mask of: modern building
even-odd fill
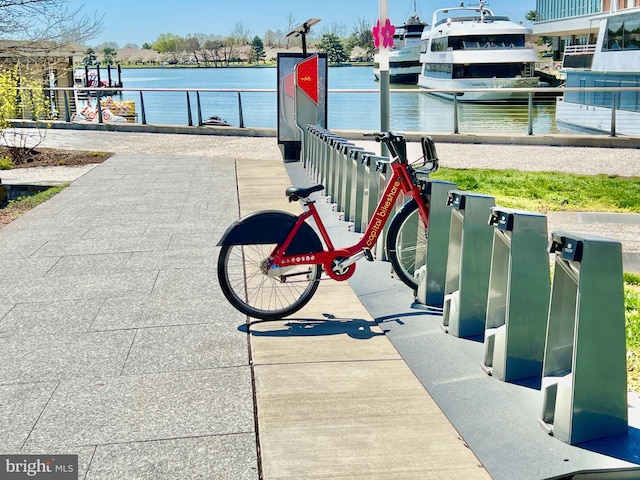
[[[567,46],[578,46],[595,45],[599,29],[599,20],[605,15],[612,13],[640,7],[640,0],[536,0],[536,20],[533,25],[533,34],[552,38],[554,60],[560,61]]]
[[[566,80],[564,96],[557,98],[555,115],[557,124],[580,129],[611,134],[640,135],[640,0],[536,0],[537,18],[532,32],[552,39],[554,60],[562,62],[560,71]]]

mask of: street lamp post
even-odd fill
[[[289,37],[295,37],[300,36],[301,40],[303,53],[303,57],[307,57],[307,49],[306,36],[309,32],[311,27],[322,20],[318,18],[311,18],[299,26],[290,31],[286,36]]]

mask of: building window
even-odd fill
[[[610,10],[611,0],[602,0],[603,6],[601,10],[601,0],[538,0],[536,3],[536,11],[538,15],[538,21],[552,20],[597,13]],[[613,0],[616,2],[625,1],[623,0]],[[640,0],[633,0],[639,3]]]

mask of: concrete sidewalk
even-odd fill
[[[247,325],[247,319],[231,308],[220,293],[215,274],[216,244],[225,228],[242,213],[257,208],[300,208],[286,203],[282,193],[289,180],[279,156],[258,159],[129,153],[116,155],[84,175],[51,200],[0,230],[0,270],[7,282],[0,296],[0,453],[79,454],[81,478],[401,478],[488,478],[487,474],[346,283],[322,285],[322,291],[295,320]]]
[[[6,280],[0,295],[0,453],[79,454],[81,478],[403,478],[490,478],[488,473],[379,326],[384,308],[399,312],[396,305],[406,297],[395,295],[381,310],[371,302],[376,289],[388,289],[388,283],[377,283],[378,271],[368,277],[368,309],[348,284],[324,281],[311,303],[293,318],[277,322],[250,322],[229,306],[219,290],[216,274],[217,242],[229,223],[251,211],[267,208],[300,210],[282,195],[290,181],[274,139],[59,131],[49,132],[45,146],[120,152],[72,183],[69,188],[0,231],[0,271]],[[444,164],[453,150],[438,146]],[[628,164],[637,161],[637,150],[628,150]],[[551,157],[546,149],[534,158]]]

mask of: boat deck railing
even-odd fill
[[[590,54],[595,53],[596,49],[596,44],[590,45],[574,45],[566,46],[564,52],[565,55],[586,54]]]
[[[624,134],[640,135],[640,86],[634,87],[578,87],[501,88],[500,92],[511,92],[519,97],[517,101],[477,104],[463,101],[463,95],[467,93],[496,91],[491,88],[428,90],[416,87],[390,88],[390,129],[408,132],[487,133],[488,128],[503,133],[537,134],[559,133],[555,118],[556,105],[563,101],[592,92],[599,101],[598,105],[585,105],[581,115],[593,115],[596,111],[603,119],[594,133],[616,135],[624,132],[619,123],[625,122]],[[66,88],[58,87],[44,90],[51,101],[51,119],[65,122],[98,123],[111,123],[115,121],[153,125],[204,126],[207,119],[203,112],[210,111],[228,121],[232,126],[262,128],[275,128],[277,124],[277,89],[267,89],[111,88],[107,90],[99,88]],[[327,109],[345,109],[363,121],[352,121],[347,125],[338,125],[330,120],[331,128],[359,130],[369,130],[379,128],[375,119],[379,112],[376,100],[365,97],[379,95],[379,89],[328,89]],[[23,95],[23,119],[32,120],[28,104],[31,93]],[[439,120],[437,127],[421,124],[419,117],[427,115]],[[401,103],[394,101],[404,95],[418,95],[418,101]],[[169,119],[159,117],[158,111],[171,111],[175,116]],[[580,125],[580,119],[576,117],[574,121],[562,121],[563,125]],[[226,118],[226,114],[219,110],[223,106],[233,118]],[[434,94],[445,94],[449,99],[435,98]],[[258,123],[255,112],[258,108],[262,113]],[[362,107],[362,115],[356,111]]]

